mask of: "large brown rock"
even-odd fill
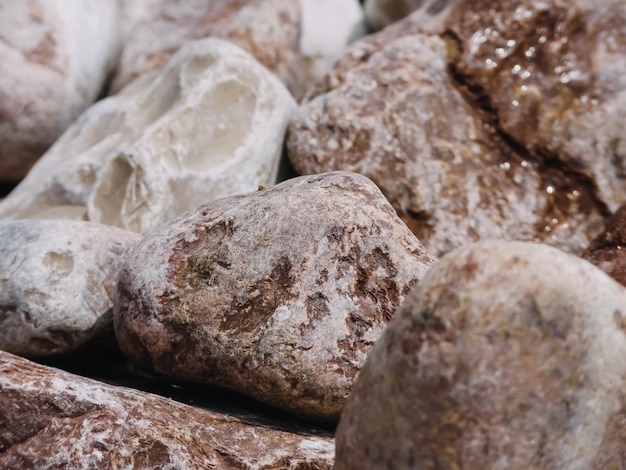
[[[0,222],[0,313],[0,349],[17,354],[29,356],[42,356],[65,353],[73,350],[104,330],[110,328],[111,319],[104,321],[106,312],[112,308],[118,272],[129,252],[141,238],[138,234],[109,226],[82,221],[26,219]]]
[[[607,0],[595,4],[556,1],[546,2],[481,2],[455,1],[433,14],[426,7],[350,48],[327,75],[312,88],[289,126],[288,153],[297,172],[306,174],[338,169],[360,172],[378,184],[404,220],[433,254],[439,255],[461,245],[485,238],[515,239],[545,242],[577,254],[602,230],[603,218],[623,203],[626,186],[623,167],[626,145],[621,127],[625,117],[626,23],[626,4]]]
[[[122,34],[118,25],[120,12],[119,2],[106,0],[51,2],[43,0],[13,1],[1,0],[0,5],[0,182],[17,182],[24,176],[35,162],[63,132],[97,97],[119,53]]]
[[[492,468],[505,469],[592,469],[623,468],[626,463],[626,353],[626,290],[594,265],[545,245],[517,242],[490,241],[461,248],[443,257],[406,299],[371,352],[344,409],[336,435],[336,469]]]
[[[129,358],[145,369],[169,376],[217,384],[235,390],[272,405],[311,419],[337,420],[355,378],[367,354],[408,290],[418,282],[433,261],[407,227],[402,223],[376,186],[363,176],[344,172],[292,179],[269,189],[219,200],[187,213],[148,235],[132,253],[121,272],[114,310],[114,324],[120,346]]]
[[[270,70],[276,74],[295,95],[300,94],[300,56],[299,52],[300,30],[300,5],[298,0],[220,0],[216,1],[188,0],[181,2],[174,0],[143,0],[129,3],[126,8],[130,30],[125,43],[110,91],[114,94],[135,78],[165,65],[173,54],[187,42],[207,37],[217,37],[231,41],[244,49]]]
[[[139,391],[105,384],[31,362],[5,352],[0,353],[0,467],[19,469],[67,468],[78,469],[111,468],[215,469],[246,469],[291,468],[319,470],[332,468],[333,442],[329,437],[293,433],[255,424],[235,417],[195,408],[162,397]]]

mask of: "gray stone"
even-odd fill
[[[455,250],[441,259],[407,297],[370,354],[344,409],[336,435],[336,469],[492,468],[497,469],[593,469],[622,468],[626,460],[626,332],[626,290],[598,268],[585,261],[545,245],[520,242],[485,241]]]
[[[214,199],[274,183],[282,150],[285,129],[296,103],[278,79],[252,57],[238,47],[220,39],[205,39],[186,44],[161,71],[142,76],[117,95],[96,103],[61,137],[10,195],[0,205],[0,218],[63,217],[102,223],[144,233],[185,211]]]
[[[1,468],[39,469],[52,468],[92,469],[98,468],[223,469],[259,470],[273,468],[322,470],[331,468],[333,460],[333,440],[329,437],[303,433],[297,434],[264,426],[232,416],[195,408],[172,400],[140,391],[105,384],[31,362],[5,352],[0,352],[0,463]]]
[[[235,390],[269,404],[307,418],[336,422],[355,378],[367,354],[408,290],[418,282],[433,261],[376,187],[366,178],[346,171],[289,180],[273,188],[218,200],[189,212],[146,236],[132,253],[121,272],[114,307],[115,330],[120,347],[130,359],[144,369],[171,377],[211,383]]]
[[[129,253],[141,237],[135,233],[95,223],[63,220],[20,220],[0,222],[0,322],[0,349],[21,355],[38,356],[65,353],[75,349],[107,327],[107,323],[98,322],[112,306],[118,271]]]

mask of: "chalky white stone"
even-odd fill
[[[54,1],[40,0],[20,1],[0,0],[0,181],[19,181],[33,164],[78,116],[95,100],[114,64],[120,49],[121,33],[118,23],[119,2],[104,0],[85,1],[81,0]]]
[[[251,56],[236,46],[220,39],[204,39],[184,46],[161,71],[142,76],[117,95],[95,104],[68,130],[34,167],[27,177],[0,205],[0,218],[64,217],[87,220],[116,226],[139,232],[146,232],[191,208],[219,197],[254,190],[260,185],[274,184],[286,127],[296,103],[282,83]]]
[[[0,221],[0,322],[0,349],[22,355],[39,356],[68,352],[78,347],[99,331],[100,327],[94,325],[112,306],[117,274],[128,253],[141,238],[138,234],[109,226],[87,222],[66,220],[36,220]]]

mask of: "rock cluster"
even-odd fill
[[[68,1],[69,5],[33,0],[0,3],[0,424],[0,468],[274,468],[325,469],[402,468],[597,469],[626,467],[626,327],[626,231],[626,135],[626,4],[621,0],[472,1],[468,0],[189,0]]]
[[[439,256],[454,248],[487,237],[545,242],[578,255],[601,230],[604,217],[623,203],[626,186],[623,169],[625,143],[622,126],[626,101],[623,73],[626,69],[624,20],[626,12],[623,2],[606,1],[591,10],[582,2],[484,2],[455,1],[441,9],[422,8],[383,31],[356,43],[307,94],[290,126],[288,146],[290,159],[299,173],[315,173],[338,169],[360,172],[376,182],[412,230],[432,253]]]

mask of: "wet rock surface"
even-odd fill
[[[114,309],[115,330],[121,348],[132,360],[145,369],[168,376],[222,385],[296,414],[318,420],[337,420],[345,399],[366,356],[405,294],[434,261],[394,212],[375,185],[361,175],[339,172],[293,179],[267,190],[221,199],[190,212],[144,238],[121,271]]]
[[[213,199],[274,183],[278,169],[284,131],[296,103],[285,87],[253,58],[238,47],[218,39],[207,39],[186,44],[163,70],[135,81],[121,93],[100,102],[88,110],[53,146],[20,184],[0,205],[0,218],[61,217],[98,222],[140,232],[146,232],[187,210]]]
[[[433,254],[440,255],[456,247],[484,238],[520,239],[545,242],[574,253],[580,253],[601,230],[604,218],[621,203],[625,189],[621,161],[624,86],[618,70],[626,69],[624,50],[623,4],[607,2],[594,9],[581,4],[543,3],[528,7],[523,3],[455,2],[434,14],[422,9],[386,29],[355,44],[309,92],[290,125],[288,145],[290,159],[299,173],[316,173],[340,168],[365,174],[380,186],[400,215]]]
[[[208,37],[215,37],[228,40],[241,47],[279,77],[296,96],[301,93],[300,52],[299,48],[300,28],[300,5],[298,0],[222,0],[209,2],[194,0],[182,3],[170,0],[150,0],[146,1],[131,2],[127,12],[130,29],[110,91],[116,93],[137,77],[164,66],[175,52],[187,42]]]
[[[191,407],[169,399],[136,390],[109,385],[43,366],[4,352],[0,352],[0,421],[3,425],[0,434],[0,465],[4,468],[148,468],[240,468],[247,469],[280,468],[323,469],[331,468],[333,457],[333,440],[327,436],[285,431],[234,416]]]
[[[97,98],[108,74],[112,69],[120,46],[121,34],[117,27],[118,9],[116,2],[98,0],[89,5],[79,0],[69,0],[65,4],[33,0],[26,2],[3,1],[0,5],[0,182],[16,182],[23,178],[35,162],[77,117]]]
[[[70,352],[111,325],[111,319],[104,321],[103,316],[112,307],[118,272],[130,250],[140,241],[140,236],[132,232],[94,223],[62,220],[21,220],[0,222],[0,323],[0,349],[26,356],[44,356]]]
[[[621,468],[626,457],[624,417],[626,368],[621,358],[626,352],[624,321],[626,290],[594,265],[548,246],[528,243],[491,241],[460,248],[441,259],[407,298],[370,354],[348,400],[337,431],[336,468],[512,468]]]

